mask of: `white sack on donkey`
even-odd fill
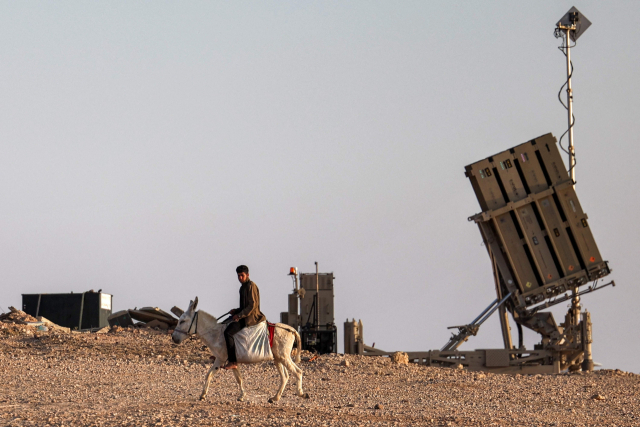
[[[233,337],[235,342],[236,356],[239,363],[256,363],[273,359],[269,337],[269,333],[266,320],[256,325],[244,328]]]
[[[270,357],[264,358],[264,340],[269,348],[269,339],[266,322],[262,322],[267,340],[259,327],[249,331],[248,336],[261,340],[257,346],[254,342],[247,340],[249,351],[244,355],[251,361],[245,362],[239,351],[243,344],[236,337],[236,350],[239,364],[252,363],[273,359],[281,378],[280,386],[275,396],[269,399],[269,402],[274,402],[280,399],[288,381],[290,372],[297,381],[297,393],[299,397],[309,398],[308,393],[304,393],[302,386],[302,371],[296,364],[300,362],[301,346],[301,339],[297,331],[288,325],[279,323],[275,324],[272,344],[269,349]],[[198,298],[190,302],[188,309],[181,315],[178,323],[172,335],[172,339],[177,345],[190,335],[197,335],[207,346],[216,359],[206,375],[203,389],[200,399],[204,400],[207,394],[212,375],[227,361],[227,352],[224,337],[225,324],[218,323],[215,317],[201,310],[196,312]],[[232,370],[240,389],[239,401],[243,401],[246,395],[243,384],[243,379],[239,368]],[[238,337],[242,332],[254,327],[244,329],[234,336]],[[292,351],[295,351],[295,363],[291,357]],[[254,361],[254,357],[261,359]],[[295,350],[293,344],[297,344]]]

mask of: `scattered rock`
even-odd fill
[[[403,352],[395,352],[390,357],[392,362],[398,364],[408,364],[409,362],[408,354]]]
[[[381,404],[376,404],[374,408],[374,409],[379,410],[385,409],[383,408],[385,407]]]
[[[604,396],[600,394],[594,394],[591,398],[594,400],[605,400],[605,396]]]
[[[344,360],[339,364],[342,366],[349,367],[350,365],[349,361],[345,359],[346,360]]]

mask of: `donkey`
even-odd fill
[[[205,376],[204,388],[199,400],[204,400],[207,394],[212,375],[219,370],[228,357],[224,336],[225,324],[218,324],[217,319],[213,316],[201,310],[197,311],[198,297],[194,301],[190,301],[188,309],[181,315],[177,326],[172,334],[172,340],[177,344],[182,343],[186,337],[194,334],[204,342],[215,357],[215,361]],[[304,393],[302,386],[302,371],[291,359],[294,342],[297,342],[297,349],[295,354],[296,362],[300,364],[301,344],[301,338],[295,329],[285,324],[277,323],[275,328],[271,350],[274,358],[274,362],[281,376],[281,383],[276,395],[268,400],[270,404],[280,400],[289,378],[289,373],[293,374],[297,381],[297,396],[309,399],[308,393]],[[240,395],[237,401],[244,401],[246,396],[241,373],[239,367],[232,370],[240,389]]]

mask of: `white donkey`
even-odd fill
[[[187,336],[194,334],[203,340],[215,357],[215,361],[206,374],[204,385],[200,400],[204,400],[207,394],[212,374],[220,369],[227,360],[227,351],[224,336],[225,324],[218,324],[215,317],[201,310],[196,312],[198,299],[196,296],[195,301],[191,301],[187,310],[181,315],[178,323],[172,335],[172,340],[179,345]],[[269,399],[271,403],[280,400],[289,378],[289,372],[293,374],[297,381],[297,396],[309,398],[308,394],[303,392],[302,383],[302,371],[291,359],[294,342],[297,342],[296,362],[300,364],[301,344],[301,339],[297,331],[288,325],[278,323],[275,328],[272,347],[274,362],[281,376],[281,384],[275,396]],[[243,401],[246,395],[240,368],[232,370],[240,389],[239,401]]]

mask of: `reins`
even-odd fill
[[[199,313],[199,311],[196,311],[192,319],[192,321],[187,331],[188,336],[190,334],[191,326],[192,328],[194,321],[196,324],[196,326],[194,334],[198,335],[197,334],[197,330],[198,326],[197,320]]]

